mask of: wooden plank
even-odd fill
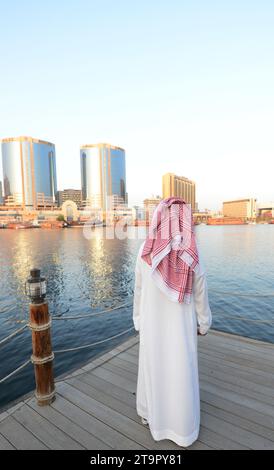
[[[0,436],[0,450],[15,450],[15,448],[1,433]]]
[[[102,390],[99,391],[95,388],[76,379],[72,379],[69,383],[85,394],[95,399],[108,406],[122,415],[126,416],[131,419],[137,423],[140,423],[140,417],[136,414],[135,400],[129,405],[122,401],[110,395],[111,391],[110,390],[109,394],[102,392]],[[165,448],[169,448],[169,444],[165,443]]]
[[[218,418],[233,424],[241,428],[251,431],[254,435],[258,435],[271,441],[274,448],[274,430],[272,430],[256,423],[252,422],[247,419],[226,411],[218,407],[209,404],[201,400],[201,410],[206,412]]]
[[[110,354],[106,357],[99,357],[98,359],[94,360],[82,368],[83,371],[86,372],[90,371],[91,370],[96,367],[100,366],[101,364],[110,360],[115,357]],[[66,376],[65,378],[67,378]]]
[[[136,392],[130,393],[122,388],[103,379],[99,377],[92,374],[88,374],[82,377],[82,381],[90,385],[98,390],[108,394],[123,401],[125,403],[131,405],[132,403],[136,404]]]
[[[233,381],[239,383],[238,380],[243,379],[256,387],[256,386],[263,387],[262,390],[266,389],[264,393],[269,395],[269,390],[273,391],[274,387],[274,378],[269,373],[269,376],[263,378],[248,371],[246,371],[244,367],[240,368],[236,368],[232,365],[223,363],[220,363],[217,359],[216,361],[210,360],[200,357],[199,360],[199,370],[204,373],[208,374],[212,372],[210,371],[222,372],[230,377],[233,377]]]
[[[205,426],[201,425],[198,439],[203,443],[217,450],[242,450],[246,448],[231,439],[223,437],[223,436],[218,433],[206,428]],[[189,449],[192,449],[192,446],[190,446]]]
[[[119,350],[126,349],[131,346],[135,344],[139,341],[139,335],[136,333],[135,333],[130,337],[126,339],[127,340],[121,342],[118,346],[115,347],[115,350]]]
[[[224,345],[220,343],[214,342],[210,341],[210,342],[203,344],[202,350],[209,350],[213,352],[220,352],[224,354],[238,359],[243,357],[250,364],[254,366],[263,365],[267,366],[273,370],[273,363],[274,357],[269,357],[269,355],[263,355],[256,351],[249,350],[248,352],[243,348],[239,347],[241,346],[236,347],[232,345],[231,346],[226,344]]]
[[[136,375],[138,370],[138,364],[129,363],[129,362],[121,358],[116,356],[111,360],[111,364],[118,366],[123,369]]]
[[[110,353],[115,355],[121,353],[121,352],[130,350],[133,347],[138,344],[139,340],[139,337],[137,337],[133,342],[126,344],[128,345],[122,346],[118,346],[114,349],[116,350],[111,350],[109,351]]]
[[[78,369],[73,372],[69,373],[69,374],[64,376],[62,380],[58,379],[54,381],[56,382],[61,382],[64,378],[71,377],[80,376],[87,371],[83,370],[84,369]]]
[[[138,422],[139,418],[136,413],[135,408],[128,406],[116,399],[107,395],[101,391],[98,391],[91,386],[86,386],[77,379],[73,380],[73,385],[88,395],[94,398],[99,400],[119,412],[133,419]],[[240,443],[239,447],[235,447],[235,438],[230,444],[230,448],[252,448],[252,444],[254,444],[254,448],[256,448],[254,441],[257,442],[258,449],[262,444],[262,448],[270,448],[274,444],[269,445],[270,441],[269,441],[258,436],[254,436],[248,430],[247,433],[244,429],[240,430],[240,436],[237,437],[236,443]],[[235,436],[237,433],[238,427],[234,425],[234,430],[234,434],[231,434],[231,428],[233,425],[230,423],[224,424],[221,418],[215,427],[209,426],[211,419],[206,418],[203,423],[206,428],[210,428],[211,431],[218,429],[218,433],[226,438],[231,438],[231,435]],[[222,432],[222,427],[225,427],[224,432]],[[241,438],[242,434],[245,437]],[[230,428],[227,432],[227,430],[230,426]]]
[[[244,369],[252,373],[268,377],[272,375],[273,377],[273,369],[260,365],[250,364],[249,361],[242,357],[237,358],[217,352],[209,350],[199,351],[198,357],[205,357],[205,356],[209,358],[218,359],[219,363],[221,362],[228,363],[232,366],[238,368],[238,366],[244,367]]]
[[[268,351],[259,351],[259,346],[256,344],[257,352],[254,345],[249,346],[248,348],[244,342],[244,346],[239,340],[237,347],[234,347],[232,343],[230,343],[230,338],[226,340],[225,344],[221,344],[222,338],[215,337],[215,336],[208,341],[198,345],[201,352],[205,352],[210,351],[213,355],[216,352],[220,352],[224,354],[231,354],[231,357],[238,361],[245,360],[248,362],[248,367],[252,366],[259,367],[269,366],[268,370],[271,374],[273,371],[273,362],[271,358],[269,358],[269,354],[273,355],[274,359],[274,347],[270,347]],[[131,348],[128,352],[132,360],[132,356],[138,359],[138,351]],[[216,344],[214,342],[216,338]]]
[[[260,369],[266,372],[273,372],[273,366],[271,363],[267,363],[255,359],[247,358],[243,355],[224,351],[220,348],[212,348],[204,346],[199,352],[205,352],[210,354],[214,354],[217,357],[221,359],[228,360],[229,358],[229,361],[237,364],[241,364],[250,369],[256,370]]]
[[[87,395],[103,404],[107,405],[114,410],[130,418],[140,424],[140,419],[136,412],[136,408],[131,405],[128,405],[124,402],[116,398],[109,394],[104,393],[103,391],[99,391],[91,385],[83,382],[76,379],[71,379],[68,383],[82,392]]]
[[[250,431],[256,431],[256,433],[270,440],[274,440],[274,431],[240,417],[229,412],[229,413],[221,409],[222,408],[212,407],[205,402],[201,401],[201,409],[210,412],[221,419],[224,419],[229,422]],[[95,377],[90,376],[86,376],[85,379],[92,387],[97,389],[99,394],[103,391],[106,396],[113,394],[113,385],[98,378],[96,378],[97,382],[95,384]],[[130,395],[126,394],[126,401],[127,405],[136,408],[136,398],[134,395]],[[121,393],[122,389],[117,388],[116,395],[120,401],[124,402],[125,398]],[[246,417],[245,409],[241,407],[241,410],[243,410],[243,416]],[[223,406],[223,404],[219,404],[219,406]],[[214,404],[216,400],[213,399]],[[211,412],[213,408],[214,413]]]
[[[129,371],[125,369],[118,366],[111,361],[112,362],[105,363],[101,365],[101,368],[108,370],[116,374],[117,376],[122,377],[128,378],[130,380],[134,383],[137,383],[137,373],[133,371]]]
[[[223,381],[217,380],[208,376],[204,375],[200,372],[200,376],[203,382],[213,384],[217,387],[221,387],[221,390],[225,389],[226,391],[230,391],[234,392],[242,397],[250,398],[254,398],[257,402],[252,402],[252,407],[261,405],[261,410],[264,403],[272,406],[272,399],[264,395],[259,394],[251,390],[245,389]],[[129,391],[134,392],[136,385],[130,373],[126,372],[121,373],[121,370],[114,366],[108,364],[107,370],[110,371],[106,373],[105,368],[100,368],[96,375],[98,375],[105,379],[110,381],[119,385],[120,378],[117,377],[118,373],[123,381],[123,386]]]
[[[224,387],[221,384],[217,386],[207,379],[203,378],[200,382],[202,388],[211,391],[213,390],[218,392],[229,398],[233,402],[236,400],[246,406],[261,412],[274,418],[274,407],[256,398],[251,397],[244,393],[239,390],[235,391],[228,387],[226,383]]]
[[[240,375],[234,375],[234,376],[230,373],[226,373],[219,370],[212,370],[214,369],[200,367],[200,371],[199,375],[201,380],[209,381],[217,386],[221,383],[223,387],[229,389],[233,389],[230,387],[238,387],[242,390],[239,392],[258,399],[261,401],[271,404],[273,403],[274,396],[273,391],[270,386],[266,386],[247,380],[244,378],[242,379]]]
[[[242,340],[235,339],[235,337],[224,338],[216,335],[209,335],[204,339],[199,339],[199,347],[202,351],[203,348],[208,348],[212,350],[225,350],[236,353],[242,356],[254,358],[258,361],[265,361],[270,365],[272,365],[272,361],[274,358],[274,346],[270,344],[266,350],[260,343],[255,345],[243,342]],[[139,353],[139,346],[138,344],[126,352],[132,356],[137,357]]]
[[[125,351],[126,351],[131,348],[137,343],[139,342],[139,338],[130,338],[130,340],[111,350],[109,350],[101,355],[97,356],[90,362],[86,364],[82,367],[82,370],[86,372],[92,369],[96,366],[101,363],[109,360]]]
[[[274,424],[274,416],[273,418],[274,410],[268,405],[263,405],[259,402],[255,400],[235,393],[230,391],[228,391],[222,388],[217,388],[209,383],[201,382],[200,387],[201,391],[205,391],[226,399],[233,403],[234,408],[235,410],[235,404],[243,407],[250,410],[250,414],[252,417],[252,413],[257,412],[263,415],[263,424],[268,427],[273,428]],[[260,421],[254,421],[257,422],[262,422]]]
[[[148,449],[172,449],[179,448],[176,444],[172,445],[169,441],[163,444],[163,441],[159,442],[155,442],[152,438],[149,430],[144,426],[135,422],[129,418],[120,414],[103,404],[89,397],[75,388],[68,384],[64,383],[59,385],[59,393],[67,399],[85,411],[94,416],[131,439]]]
[[[225,339],[216,335],[209,335],[206,339],[203,344],[221,347],[222,348],[233,349],[233,350],[246,355],[256,355],[259,357],[267,359],[274,359],[274,345],[270,343],[269,344],[268,348],[263,347],[261,343],[259,344],[249,344],[242,341],[236,340],[230,337],[227,339]]]
[[[114,410],[130,418],[136,422],[140,424],[140,417],[136,414],[135,400],[130,406],[108,394],[102,392],[101,390],[99,391],[90,385],[84,383],[80,381],[75,378],[75,379],[69,381],[69,383],[85,394],[97,400],[101,403],[105,404]],[[168,441],[161,441],[165,447],[165,448],[169,448]],[[205,448],[204,445],[197,444],[195,448]],[[171,445],[173,449],[173,444],[171,444]]]
[[[262,387],[259,387],[259,390],[256,390],[255,384],[251,384],[243,380],[238,379],[237,381],[231,376],[216,372],[212,371],[207,371],[206,375],[201,370],[199,376],[201,381],[205,381],[209,382],[217,387],[221,387],[235,392],[255,399],[263,403],[266,403],[273,406],[274,401],[273,392],[271,389],[268,395],[262,393]]]
[[[273,371],[273,364],[272,360],[273,359],[269,358],[270,353],[274,358],[274,348],[271,344],[267,350],[260,350],[260,343],[255,345],[247,343],[244,343],[240,340],[236,340],[230,337],[219,337],[216,334],[209,336],[205,339],[203,339],[203,343],[199,344],[199,349],[203,352],[207,352],[208,350],[214,355],[216,351],[218,352],[222,352],[222,350],[227,350],[227,352],[232,352],[234,356],[234,359],[239,358],[240,360],[244,358],[250,366],[250,361],[249,357],[250,353],[255,360],[254,364],[259,366],[263,364],[267,364],[271,367],[270,373],[274,372]],[[131,356],[137,357],[138,353],[132,349],[127,353]],[[224,340],[224,344],[220,343]],[[210,342],[205,340],[210,339]],[[233,345],[237,345],[234,347]]]
[[[127,353],[129,352],[124,352],[122,353],[118,356],[116,357],[122,358],[120,359],[126,360],[131,363],[136,364],[137,362],[137,361],[136,357],[135,357],[131,355]]]
[[[58,400],[53,403],[52,407],[61,413],[66,416],[72,421],[88,432],[93,434],[99,439],[107,444],[110,448],[117,449],[125,449],[123,450],[132,449],[144,449],[144,447],[129,439],[128,438],[86,412],[81,409],[77,406],[62,397],[62,400]]]
[[[204,443],[198,439],[191,445],[184,449],[187,450],[212,450],[212,447]]]
[[[248,407],[254,408],[258,411],[260,411],[265,414],[269,414],[273,413],[272,407],[268,404],[263,402],[260,396],[256,394],[250,393],[253,397],[246,396],[246,393],[242,390],[236,386],[236,393],[233,392],[233,386],[222,384],[218,382],[218,388],[220,391],[220,393],[226,392],[226,394],[231,394],[228,396],[236,398],[242,402],[248,403]],[[94,374],[108,381],[117,385],[121,385],[128,391],[133,393],[136,389],[136,384],[132,382],[131,378],[118,376],[116,374],[106,369],[100,368],[100,370],[94,371]],[[212,385],[209,378],[204,376],[202,383],[203,387],[211,387],[211,391],[216,389],[216,385]],[[122,384],[120,383],[122,380]]]
[[[60,430],[46,419],[27,405],[25,405],[13,414],[14,418],[33,434],[50,449],[58,450],[65,449],[84,449],[84,447],[74,440],[67,434]],[[44,415],[47,416],[48,412],[47,408],[43,407],[44,412],[45,411]]]
[[[9,416],[9,413],[6,411],[5,411],[1,413],[0,416],[0,423]]]
[[[250,369],[243,365],[234,363],[224,359],[221,360],[215,356],[207,353],[205,354],[200,352],[199,355],[198,360],[204,360],[204,367],[206,368],[211,366],[220,365],[230,368],[231,372],[236,374],[236,373],[240,374],[246,372],[254,376],[254,380],[258,383],[268,383],[272,386],[273,374],[269,372],[265,372],[258,369]]]
[[[93,398],[110,407],[114,410],[130,418],[135,422],[140,423],[140,418],[136,412],[135,401],[129,406],[124,403],[124,402],[119,400],[108,394],[102,392],[89,385],[85,384],[81,381],[75,379],[69,381],[69,383],[85,394]],[[167,449],[172,448],[173,450],[175,444],[166,440],[162,440],[161,443],[162,449]],[[209,449],[210,447],[202,443],[197,442],[196,444],[191,447],[194,449]],[[122,449],[121,442],[119,448]],[[135,447],[136,449],[136,442]]]
[[[61,431],[63,432],[68,442],[72,440],[76,441],[75,444],[77,448],[85,448],[91,450],[98,450],[109,449],[109,447],[102,441],[98,439],[91,432],[89,433],[84,430],[61,413],[51,406],[47,407],[39,407],[37,404],[35,399],[33,399],[28,402],[28,406],[41,415],[42,417],[50,422]],[[56,404],[64,399],[57,395],[55,402]],[[71,449],[73,447],[68,447]]]
[[[266,415],[251,408],[245,406],[241,404],[241,399],[239,403],[231,401],[230,399],[226,397],[224,398],[222,393],[217,390],[212,392],[202,389],[200,391],[201,401],[226,411],[232,415],[242,418],[248,419],[250,422],[261,425],[268,429],[273,430],[274,428],[274,419]]]
[[[4,420],[0,423],[0,432],[16,449],[21,450],[40,450],[47,449],[47,446],[37,439],[37,437],[29,431],[11,416]]]
[[[19,402],[13,405],[2,413],[0,416],[0,422],[7,417],[11,415],[18,409],[23,406],[24,406],[24,402],[22,401]]]
[[[215,329],[211,328],[208,335],[216,335],[220,337],[229,338],[235,338],[235,340],[239,340],[239,341],[248,343],[254,345],[258,344],[268,346],[269,344],[269,342],[264,341],[251,338],[249,338],[249,337],[232,333],[230,333]]]
[[[270,450],[268,449],[273,449],[273,442],[265,438],[259,436],[249,431],[234,425],[226,421],[215,417],[203,411],[201,413],[201,423],[206,425],[206,427],[214,431],[218,430],[218,434],[226,438],[231,439],[231,438],[244,448]]]
[[[57,386],[60,391],[57,395],[57,400],[49,407],[38,407],[34,399],[28,400],[28,405],[17,404],[10,417],[9,410],[0,415],[0,449],[7,448],[33,449],[38,448],[65,449],[72,448],[107,449],[182,449],[170,440],[154,441],[148,428],[142,425],[136,411],[136,393],[139,351],[139,340],[136,336],[128,339],[122,344],[98,357],[82,368],[75,371]],[[274,411],[273,407],[274,389],[274,376],[273,372],[274,346],[223,333],[211,331],[206,338],[199,338],[199,363],[201,410],[201,427],[198,440],[187,449],[246,449],[274,449]]]
[[[129,349],[125,352],[129,355],[135,358],[138,358],[139,352],[137,349],[135,351],[132,347],[131,349]]]
[[[262,408],[259,402],[252,400],[248,402],[248,407],[251,408],[252,413],[254,410],[254,406],[255,406],[255,410],[259,411],[260,412],[264,415],[268,415],[268,411],[266,408]],[[119,381],[115,380],[118,378],[116,376],[112,374],[104,373],[105,374],[101,374],[101,378],[111,383],[115,383],[116,381],[116,385],[119,386]],[[203,382],[202,381],[201,388],[205,388],[210,391],[218,394],[223,397],[223,393],[227,391],[222,388],[222,387],[218,389],[214,386],[209,389],[207,385],[203,384]],[[246,397],[238,394],[231,395],[232,394],[228,393],[228,399],[231,400],[233,396],[234,398],[234,403],[236,398],[236,403],[241,403],[242,405],[244,398]],[[134,392],[135,390],[133,388],[131,383],[127,383],[126,387],[130,390],[128,391]],[[266,418],[267,417],[261,417],[261,422],[263,419],[263,423]],[[257,410],[257,405],[259,405],[259,409]]]
[[[98,400],[102,403],[106,404],[116,411],[132,419],[137,422],[140,422],[140,419],[136,412],[135,407],[126,405],[118,400],[106,394],[101,391],[98,391],[92,387],[87,385],[76,379],[75,379],[69,383],[71,383],[81,391],[89,396]],[[222,448],[228,448],[233,449],[242,448],[247,448],[247,446],[237,444],[237,442],[233,441],[225,436],[225,439],[222,439]],[[217,440],[216,445],[220,446],[221,438]],[[204,427],[208,428],[207,423],[208,422],[204,422]]]
[[[206,337],[199,337],[199,341],[201,344],[209,339],[214,339],[229,343],[235,343],[235,345],[240,344],[244,345],[247,348],[254,350],[257,348],[258,350],[267,352],[273,348],[273,343],[266,342],[259,340],[255,340],[251,338],[241,336],[234,334],[227,333],[216,330],[211,329]]]
[[[136,392],[136,383],[124,377],[118,376],[114,373],[108,370],[101,367],[98,369],[96,369],[92,371],[93,374],[107,381],[123,388],[127,391],[131,393],[132,393]]]

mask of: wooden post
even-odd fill
[[[29,326],[32,331],[32,341],[33,355],[30,357],[34,365],[36,385],[36,391],[35,393],[38,405],[42,406],[49,405],[55,398],[55,391],[53,371],[53,363],[54,355],[52,351],[50,330],[51,324],[47,302],[36,304],[30,303],[30,321]]]

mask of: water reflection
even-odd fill
[[[94,229],[92,239],[86,239],[80,229],[57,230],[0,231],[0,339],[6,336],[19,326],[16,322],[27,321],[28,315],[28,301],[25,296],[24,287],[30,269],[35,266],[41,269],[48,282],[48,299],[50,312],[65,317],[67,313],[74,315],[96,311],[120,304],[131,298],[134,284],[134,267],[137,252],[145,233],[145,228],[128,227],[130,237],[123,240],[105,238],[103,228]],[[213,227],[200,225],[195,228],[198,240],[208,272],[208,281],[214,328],[274,343],[274,324],[249,323],[246,319],[266,319],[274,321],[274,296],[265,298],[225,296],[215,291],[231,291],[243,293],[274,292],[274,226]],[[129,307],[114,311],[110,314],[92,319],[53,322],[53,341],[54,349],[61,349],[90,343],[116,334],[132,325],[132,309]],[[29,357],[31,348],[30,334],[27,330],[23,334],[15,338],[9,343],[1,347],[1,356],[6,359],[0,364],[0,377],[5,376]],[[0,387],[0,405],[33,388],[33,378],[32,369],[27,368],[17,378]],[[115,345],[115,341],[94,349],[58,356],[55,363],[55,373],[60,374],[83,363],[104,349]],[[242,316],[242,320],[231,318],[232,315]]]

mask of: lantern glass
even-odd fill
[[[29,283],[29,293],[30,297],[42,297],[46,295],[46,282],[45,280],[41,280],[41,281]]]
[[[26,292],[26,293],[29,297],[33,303],[38,303],[43,302],[47,292],[47,287],[46,280],[45,278],[40,276],[40,270],[36,269],[34,269],[30,271],[31,276],[27,281],[25,286]]]

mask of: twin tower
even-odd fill
[[[57,179],[55,145],[49,142],[28,137],[2,139],[2,159],[4,194],[5,205],[20,207],[26,209],[38,209],[39,207],[52,206],[56,205],[57,189]],[[82,203],[91,207],[106,210],[115,206],[127,203],[125,155],[124,149],[107,144],[96,144],[94,145],[85,145],[80,148],[80,160],[82,195]]]

